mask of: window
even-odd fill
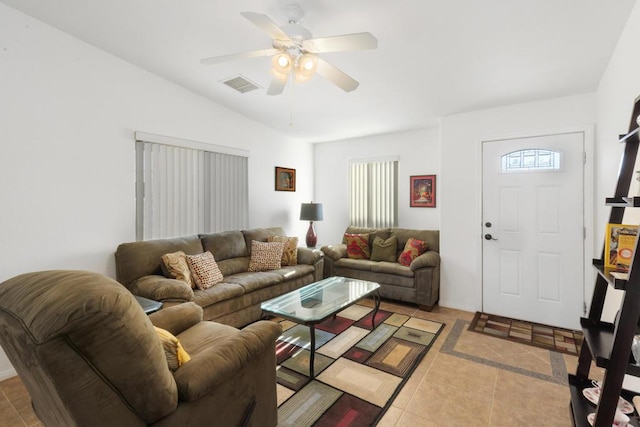
[[[350,225],[354,226],[375,228],[382,227],[397,227],[397,158],[390,159],[377,159],[353,161],[349,164],[350,174]]]
[[[171,237],[236,229],[246,228],[248,224],[248,152],[229,148],[136,132],[136,239],[143,240]]]
[[[555,151],[536,149],[526,149],[505,154],[501,158],[501,170],[503,173],[508,172],[529,171],[552,170],[560,170],[560,153]]]

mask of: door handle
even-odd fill
[[[491,234],[485,234],[484,236],[485,240],[492,240],[497,241],[498,239],[493,238]]]

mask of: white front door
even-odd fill
[[[583,203],[584,168],[584,133],[578,132],[508,140],[483,141],[483,312],[556,326],[577,329],[583,310],[583,266],[584,226]]]

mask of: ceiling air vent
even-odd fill
[[[252,82],[242,75],[239,75],[223,81],[223,83],[241,93],[245,93],[259,88],[261,87]]]

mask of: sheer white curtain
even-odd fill
[[[174,139],[167,140],[143,134],[136,133],[136,171],[137,175],[136,194],[136,234],[138,240],[145,240],[245,228],[248,226],[248,155],[241,155],[215,152],[205,144],[187,144],[184,140]],[[156,139],[162,142],[143,140],[137,138]]]
[[[397,166],[398,162],[397,158],[384,158],[386,159],[356,160],[351,161],[349,166],[350,172],[350,225],[362,227],[397,227]]]

